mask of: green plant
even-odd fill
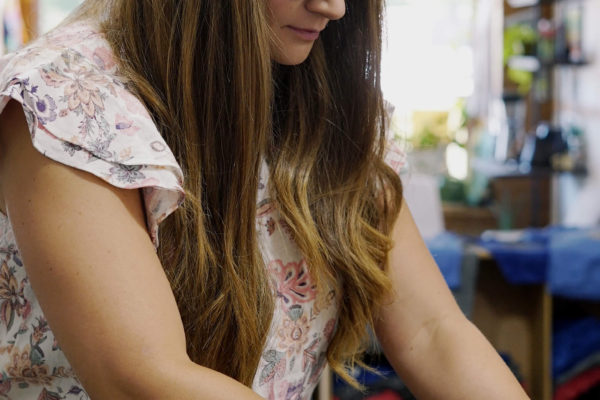
[[[503,57],[504,65],[508,67],[507,74],[508,78],[517,85],[517,89],[521,94],[525,95],[531,90],[533,83],[533,72],[515,69],[509,66],[509,61],[512,57],[519,56],[530,55],[534,54],[535,47],[538,37],[536,30],[528,24],[516,24],[506,28],[504,31]]]

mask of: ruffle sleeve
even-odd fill
[[[390,167],[399,175],[403,174],[408,170],[407,158],[405,150],[401,140],[392,137],[387,139],[384,155],[384,162]]]
[[[403,174],[408,170],[407,155],[405,149],[405,142],[396,136],[394,127],[393,118],[395,107],[390,103],[386,101],[384,102],[385,108],[385,113],[387,114],[385,130],[386,134],[386,141],[384,151],[384,162],[390,167],[399,175]]]
[[[180,205],[184,197],[182,172],[171,151],[161,136],[145,107],[113,72],[99,67],[97,62],[72,48],[52,49],[31,47],[0,59],[0,113],[12,98],[22,105],[30,130],[33,146],[44,155],[58,162],[90,173],[119,188],[142,189],[145,205],[148,230],[155,247],[158,247],[158,225]],[[104,50],[105,56],[109,50],[100,46],[94,54]]]

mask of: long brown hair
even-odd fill
[[[355,362],[366,344],[367,326],[373,323],[374,313],[391,284],[383,271],[390,246],[389,231],[401,204],[401,181],[383,161],[385,116],[380,88],[380,70],[383,0],[348,0],[346,17],[330,24],[316,44],[308,60],[299,66],[287,67],[272,64],[270,55],[271,41],[265,0],[87,0],[76,16],[103,15],[103,29],[121,64],[121,71],[152,115],[160,131],[184,170],[187,200],[161,227],[159,255],[172,286],[185,326],[189,357],[199,364],[218,370],[250,386],[259,362],[273,312],[273,297],[257,241],[255,223],[259,165],[264,158],[269,164],[271,193],[320,286],[332,284],[339,289],[339,320],[326,356],[332,368],[352,383],[345,367]]]

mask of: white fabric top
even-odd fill
[[[92,22],[78,22],[56,30],[17,52],[0,58],[0,113],[11,98],[22,104],[29,125],[33,146],[44,155],[58,162],[91,173],[120,188],[143,189],[149,234],[155,246],[159,246],[157,233],[159,224],[180,205],[183,199],[183,174],[172,153],[164,141],[143,104],[130,92],[120,76],[111,48],[98,28]],[[270,274],[276,305],[271,327],[253,385],[253,391],[268,399],[309,399],[326,363],[325,352],[337,325],[336,291],[319,292],[314,285],[305,262],[275,204],[268,196],[268,169],[263,163],[257,202],[256,225],[260,249]],[[12,399],[89,399],[57,343],[32,289],[8,218],[0,213],[0,386],[0,396]],[[403,153],[396,147],[388,152],[387,161],[397,171],[404,165]]]

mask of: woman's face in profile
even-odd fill
[[[320,33],[327,25],[329,21],[343,18],[346,9],[345,0],[267,0],[269,5],[269,25],[275,37],[274,44],[272,51],[274,61],[284,65],[296,65],[305,61]]]

